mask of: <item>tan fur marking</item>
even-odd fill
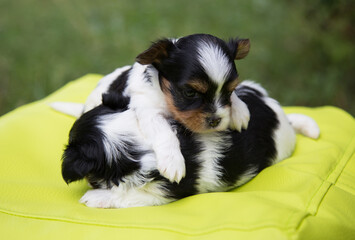
[[[205,130],[207,126],[205,126],[207,114],[202,111],[201,109],[197,109],[186,111],[179,111],[176,107],[172,96],[169,90],[170,86],[170,84],[167,80],[163,78],[162,81],[162,87],[165,97],[169,111],[173,114],[174,118],[185,126],[185,127],[194,132],[201,132]]]
[[[250,43],[249,39],[239,39],[238,42],[236,57],[235,58],[236,60],[241,59],[247,56],[249,52],[250,48]]]
[[[187,84],[198,92],[202,93],[206,93],[208,90],[208,85],[203,82],[199,80],[193,80],[191,81]]]
[[[234,91],[234,90],[237,86],[239,82],[239,79],[237,78],[232,81],[233,82],[228,83],[227,90],[230,92]]]

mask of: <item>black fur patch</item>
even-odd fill
[[[129,74],[132,68],[130,68],[118,76],[116,80],[113,81],[109,88],[107,92],[102,95],[102,104],[115,110],[126,110],[130,100],[129,97],[128,97],[123,94],[125,89],[127,85]]]
[[[176,122],[173,124],[177,131],[177,135],[180,142],[180,147],[183,155],[185,159],[186,171],[186,176],[181,180],[179,184],[170,182],[166,180],[165,187],[169,192],[169,196],[166,196],[171,198],[180,199],[192,195],[197,194],[196,183],[200,166],[200,163],[197,158],[197,154],[201,151],[200,143],[197,142],[194,134],[185,128],[180,124]]]
[[[240,133],[236,131],[231,131],[230,133],[232,137],[232,147],[226,152],[226,156],[222,159],[221,164],[224,169],[223,180],[228,183],[231,184],[235,183],[243,173],[252,167],[257,169],[256,173],[258,173],[265,168],[271,165],[271,161],[276,157],[276,151],[275,142],[273,138],[274,132],[279,124],[277,117],[273,110],[266,105],[260,97],[262,93],[256,92],[253,95],[250,91],[248,95],[239,96],[248,106],[251,116],[247,130],[244,130]]]

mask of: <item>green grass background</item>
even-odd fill
[[[195,33],[209,33],[224,39],[235,37],[251,38],[251,50],[248,57],[236,62],[241,79],[252,79],[263,84],[272,96],[279,100],[283,105],[302,105],[311,106],[336,105],[355,115],[355,62],[354,1],[315,0],[311,1],[254,0],[242,1],[206,0],[202,1],[186,0],[175,1],[163,0],[155,1],[113,0],[94,1],[74,0],[0,0],[0,115],[28,102],[40,99],[69,82],[87,73],[107,74],[117,67],[133,63],[135,56],[147,48],[153,40],[163,37],[177,37]]]

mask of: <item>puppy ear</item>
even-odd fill
[[[248,39],[234,39],[230,40],[228,45],[232,51],[233,55],[236,61],[237,60],[242,59],[248,55],[250,48],[250,40]]]
[[[168,57],[170,51],[174,46],[173,42],[168,39],[164,39],[156,42],[151,45],[151,47],[140,54],[136,57],[136,62],[137,62],[143,65],[151,64],[155,63],[157,64],[161,63],[161,61]]]
[[[84,156],[79,156],[81,155],[77,148],[75,147],[68,146],[64,152],[64,153],[62,157],[63,160],[62,165],[62,174],[63,178],[67,184],[82,179],[94,168],[94,164],[92,161],[88,161],[82,158]]]

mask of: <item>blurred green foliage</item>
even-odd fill
[[[355,54],[354,1],[350,0],[276,1],[278,0],[220,1],[207,0],[201,1],[184,0],[174,1],[135,0],[76,1],[62,0],[0,0],[0,115],[18,106],[34,100],[42,98],[68,82],[89,72],[107,74],[117,67],[133,63],[135,56],[149,46],[152,41],[162,37],[177,37],[195,33],[209,33],[225,39],[238,36],[251,39],[251,51],[249,57],[236,62],[241,79],[252,79],[264,85],[273,97],[277,98],[283,105],[304,105],[309,106],[336,105],[355,115]]]

